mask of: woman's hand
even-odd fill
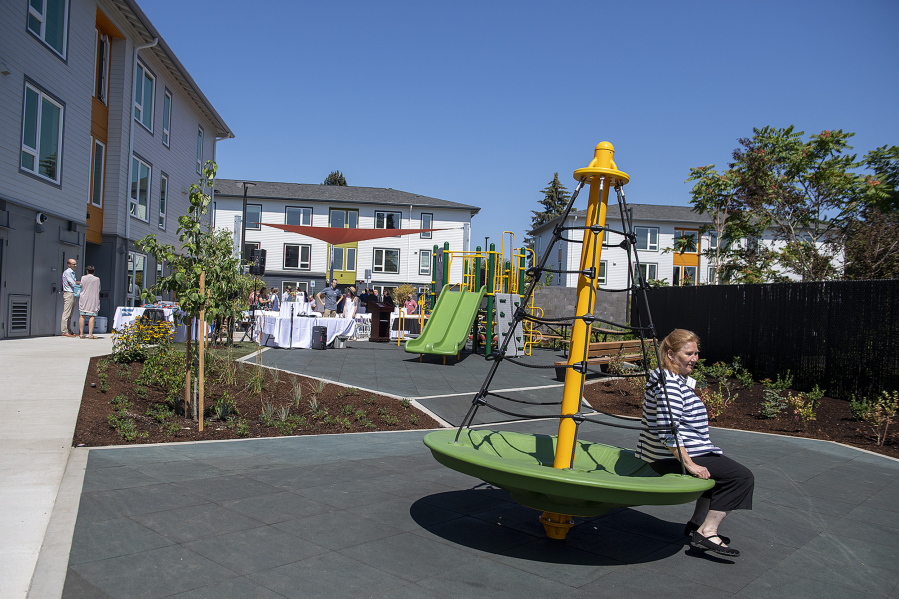
[[[699,465],[691,461],[690,463],[685,463],[684,466],[687,471],[692,475],[698,478],[703,479],[710,479],[710,474],[707,468]]]

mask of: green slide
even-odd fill
[[[449,291],[450,286],[446,285],[440,294],[437,302],[419,337],[406,342],[405,351],[411,353],[445,355],[457,355],[464,345],[475,320],[482,299],[486,293],[486,286],[482,287],[477,294],[464,289],[460,292]]]
[[[456,429],[433,431],[423,438],[438,462],[452,469],[480,479],[510,492],[513,500],[531,508],[565,514],[589,517],[603,515],[611,508],[640,505],[670,505],[692,502],[714,485],[714,481],[675,474],[657,475],[648,464],[635,456],[633,451],[602,444],[578,441],[573,469],[557,469],[553,467],[557,438],[553,436],[482,429],[463,429],[456,443]]]

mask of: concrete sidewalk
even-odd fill
[[[0,598],[20,599],[26,597],[69,458],[89,357],[111,353],[111,335],[101,335],[99,340],[83,340],[76,338],[48,337],[7,340],[0,341],[0,409],[3,416],[0,421],[0,509],[0,560]]]

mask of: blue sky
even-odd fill
[[[141,0],[142,7],[237,137],[218,144],[219,177],[319,184],[331,170],[341,169],[350,185],[392,188],[482,207],[472,222],[473,246],[512,229],[520,242],[545,187],[557,170],[569,191],[575,187],[571,172],[591,161],[595,144],[605,140],[615,144],[617,166],[632,176],[626,190],[629,203],[689,204],[688,168],[713,163],[723,168],[740,137],[751,136],[753,127],[794,125],[808,133],[837,128],[857,132],[853,143],[859,155],[884,144],[899,144],[899,121],[896,117],[899,5],[895,0],[843,2],[625,2],[616,7],[607,2],[270,2]]]

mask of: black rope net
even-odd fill
[[[650,426],[643,417],[639,425],[608,422],[581,412],[571,413],[525,414],[498,406],[487,398],[537,406],[561,405],[563,401],[551,402],[538,402],[512,398],[490,391],[490,384],[503,361],[525,368],[546,369],[558,367],[554,365],[531,364],[505,356],[516,326],[523,321],[546,325],[571,324],[578,320],[587,325],[582,361],[567,364],[565,368],[580,373],[579,397],[583,398],[587,373],[605,377],[644,377],[648,378],[652,355],[659,365],[657,333],[652,319],[646,292],[650,287],[644,277],[636,248],[637,238],[622,186],[616,179],[614,184],[621,223],[620,231],[597,223],[580,226],[565,226],[579,193],[586,183],[586,178],[582,178],[573,192],[569,202],[554,229],[552,238],[537,263],[525,271],[531,278],[519,307],[515,312],[498,351],[488,357],[493,363],[456,433],[455,439],[457,443],[462,430],[470,427],[480,407],[487,407],[501,414],[525,420],[550,419],[570,419],[576,424],[569,468],[573,467],[581,424],[585,422],[624,429],[670,432],[676,440],[678,455],[682,452],[676,422],[663,426]],[[585,313],[559,318],[537,317],[527,313],[526,309],[543,274],[548,272],[580,275],[590,277],[588,309]],[[591,326],[595,323],[607,324],[617,329],[606,333],[633,334],[640,342],[643,370],[629,373],[611,373],[590,367]],[[619,246],[627,252],[628,276],[628,287],[621,289],[597,289],[595,282],[603,231],[615,233],[624,237]],[[596,317],[594,313],[598,291],[610,293],[631,292],[637,323],[620,323]],[[561,241],[583,243],[583,253],[589,252],[588,268],[581,270],[550,269],[546,266],[554,246]],[[663,368],[657,383],[661,390],[668,413],[671,414]],[[564,231],[581,230],[585,232],[584,240],[574,240],[564,237]],[[596,410],[595,412],[607,417],[634,422],[632,418],[613,415]],[[602,176],[599,181],[601,199],[606,178]],[[587,242],[587,231],[593,232],[590,243]],[[681,462],[682,474],[686,474]]]

